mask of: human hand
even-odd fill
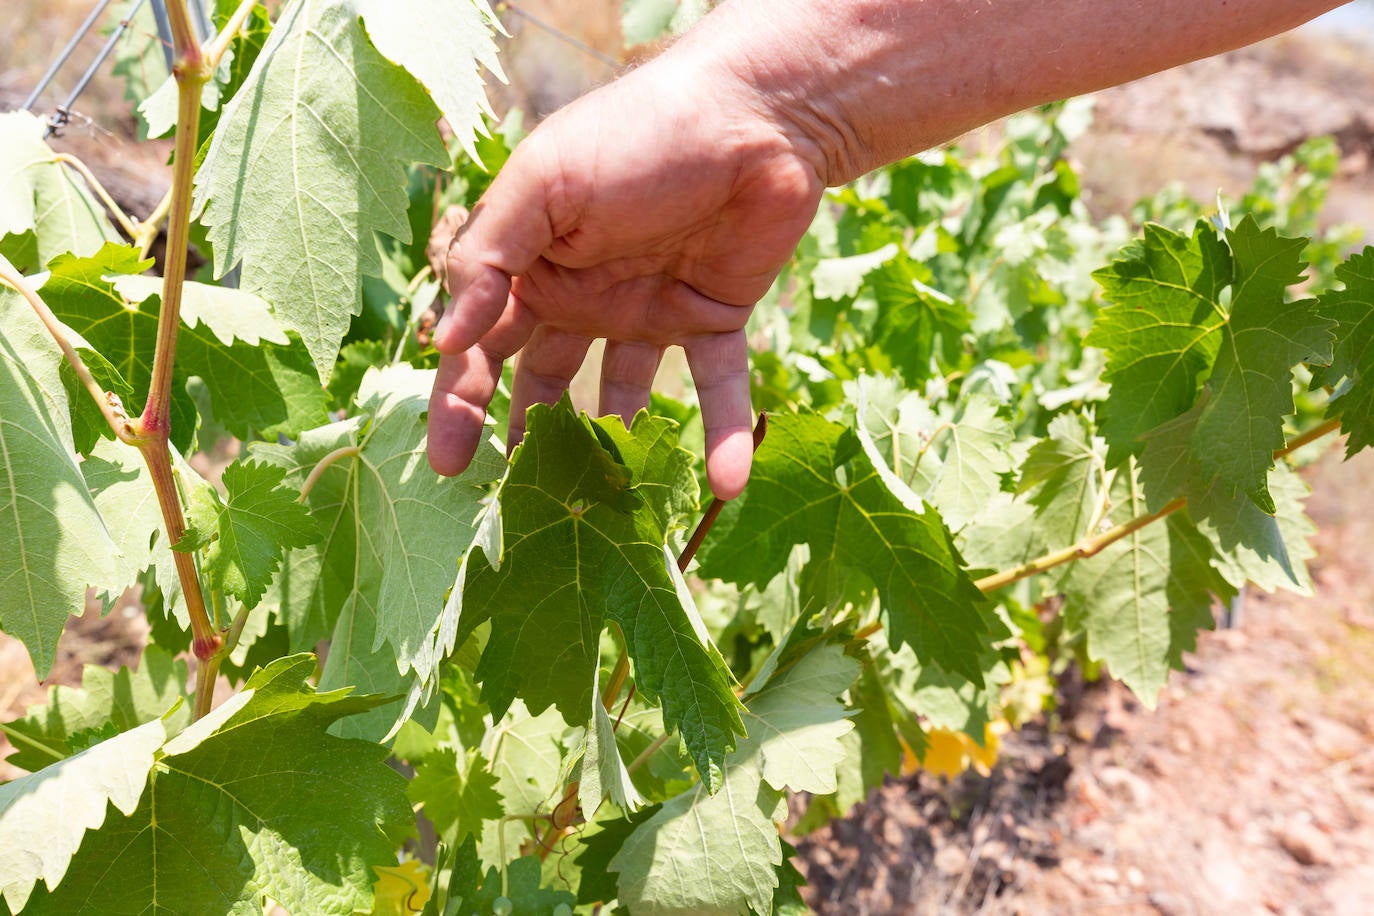
[[[566,390],[594,337],[607,338],[600,390],[600,412],[630,419],[646,402],[664,347],[682,345],[697,389],[706,432],[709,486],[721,498],[737,496],[747,480],[752,453],[749,378],[744,327],[754,304],[765,294],[815,214],[824,186],[814,149],[734,69],[706,62],[690,47],[676,49],[553,115],[520,144],[462,227],[448,253],[448,284],[455,297],[433,337],[442,357],[429,408],[429,461],[439,474],[454,475],[467,467],[482,435],[482,423],[505,360],[519,351],[511,398],[509,447],[522,439],[526,409],[535,402],[553,402]]]

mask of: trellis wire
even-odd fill
[[[573,36],[569,35],[551,24],[509,2],[500,2],[495,5],[495,10],[498,14],[502,12],[509,12],[539,28],[557,39],[618,72],[623,66],[621,62],[601,52]]]
[[[133,0],[125,15],[121,18],[62,104],[58,105],[48,119],[44,139],[57,134],[70,123],[73,107],[129,27],[145,0]],[[22,109],[31,110],[43,92],[70,58],[80,42],[96,24],[113,0],[99,0],[79,26],[74,34],[48,68],[22,104]],[[172,66],[170,27],[166,12],[166,0],[151,0],[168,68]],[[213,27],[202,3],[194,2],[190,4],[198,31],[204,41],[213,36]]]

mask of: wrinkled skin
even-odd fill
[[[601,381],[601,412],[631,418],[646,402],[664,347],[682,345],[698,392],[706,430],[710,487],[724,499],[738,494],[747,479],[752,451],[748,364],[744,328],[753,306],[767,291],[815,214],[825,184],[805,139],[767,112],[729,72],[703,72],[668,55],[555,113],[519,146],[453,241],[447,261],[449,287],[456,295],[433,339],[442,356],[429,412],[429,461],[440,474],[461,473],[473,456],[503,362],[518,352],[512,396],[509,445],[521,440],[527,406],[556,400],[567,388],[594,338],[607,338]]]

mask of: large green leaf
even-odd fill
[[[327,381],[351,317],[361,311],[361,277],[382,271],[374,235],[379,232],[410,241],[404,168],[415,161],[446,167],[450,159],[434,125],[440,113],[416,79],[376,51],[362,29],[357,4],[348,0],[298,0],[285,9],[240,91],[224,106],[219,125],[197,178],[196,203],[202,207],[218,275],[241,263],[241,286],[266,298],[286,326],[302,335],[320,377]],[[425,38],[442,48],[445,37],[425,29]]]
[[[645,801],[634,785],[621,757],[616,735],[615,725],[603,704],[594,673],[591,721],[586,728],[580,773],[579,804],[585,817],[591,818],[605,797],[609,797],[613,805],[628,815],[644,805]]]
[[[142,771],[147,787],[131,815],[109,815],[99,831],[88,832],[60,885],[33,895],[26,913],[147,912],[172,906],[187,913],[260,914],[264,895],[293,912],[346,915],[370,907],[376,866],[395,863],[395,844],[413,825],[402,777],[385,764],[386,750],[374,744],[331,737],[326,730],[337,720],[369,709],[378,699],[346,695],[347,691],[316,693],[305,683],[317,666],[312,656],[292,656],[273,663],[250,678],[242,692],[162,746],[153,766]]]
[[[412,802],[423,805],[424,812],[440,833],[446,835],[446,842],[463,843],[469,834],[481,840],[484,821],[499,819],[505,813],[495,777],[489,770],[486,759],[475,748],[466,754],[460,767],[457,752],[451,748],[442,748],[429,755],[416,767],[415,776],[408,786],[408,796]],[[447,836],[449,829],[457,826],[454,836]]]
[[[67,393],[59,374],[60,351],[29,305],[19,294],[0,284],[0,530],[4,531],[0,556],[0,628],[23,641],[41,678],[46,675],[54,661],[57,641],[68,615],[83,613],[87,585],[107,590],[118,588],[117,549],[89,493],[73,449]]]
[[[145,790],[155,755],[167,736],[163,721],[154,719],[41,770],[0,786],[0,897],[12,912],[23,911],[36,883],[42,880],[48,888],[59,887],[87,831],[99,829],[110,811],[111,819],[132,815]]]
[[[1182,667],[1182,652],[1194,648],[1196,629],[1211,626],[1211,609],[1216,598],[1230,599],[1236,591],[1215,569],[1211,544],[1181,514],[1165,523],[1156,521],[1111,544],[1094,556],[1074,562],[1063,580],[1066,618],[1086,632],[1088,656],[1094,661],[1105,662],[1113,676],[1128,685],[1147,706],[1153,707],[1172,667]],[[1132,461],[1118,470],[1111,495],[1113,507],[1107,519],[1118,525],[1148,514],[1145,495]]]
[[[1329,413],[1340,416],[1342,432],[1347,433],[1346,452],[1348,457],[1374,443],[1374,247],[1368,247],[1336,268],[1335,275],[1344,288],[1327,292],[1320,297],[1322,314],[1337,321],[1337,340],[1330,369],[1316,381],[1331,385],[1346,382],[1332,402]]]
[[[1103,427],[1113,464],[1140,451],[1144,434],[1202,404],[1191,446],[1208,479],[1218,477],[1229,490],[1243,492],[1262,510],[1272,514],[1275,507],[1266,482],[1274,450],[1283,446],[1282,419],[1293,412],[1292,369],[1298,362],[1328,363],[1332,356],[1332,323],[1313,300],[1287,302],[1288,290],[1303,279],[1301,255],[1306,240],[1285,238],[1247,218],[1226,233],[1226,245],[1208,223],[1200,222],[1190,239],[1156,226],[1147,226],[1144,240],[1132,243],[1112,265],[1095,273],[1113,306],[1102,312],[1086,342],[1109,351],[1104,379],[1112,383],[1111,395],[1103,409]],[[1199,401],[1205,383],[1209,397]]]
[[[492,32],[501,25],[486,0],[356,0],[370,39],[383,56],[404,67],[425,86],[469,157],[478,159],[474,135],[485,132],[484,117],[496,117],[486,97],[482,75],[483,68],[505,82]]]
[[[103,517],[119,551],[113,587],[104,590],[102,596],[107,606],[138,581],[145,570],[152,569],[160,594],[182,629],[189,629],[190,620],[156,494],[146,464],[138,451],[120,442],[105,439],[82,462],[81,467],[97,508]],[[204,480],[177,452],[172,451],[173,468],[189,486]]]
[[[207,385],[215,420],[240,437],[256,433],[296,435],[302,428],[325,421],[325,396],[299,343],[292,345],[261,299],[234,291],[186,283],[182,326],[178,336],[172,388],[172,437],[177,446],[188,447],[195,429],[195,404],[185,385],[192,376],[199,376]],[[153,279],[135,276],[152,264],[131,248],[110,243],[90,258],[61,255],[50,264],[51,274],[40,291],[56,315],[111,362],[137,394],[125,407],[132,416],[141,410],[151,377],[161,303]]]
[[[1206,478],[1219,477],[1227,487],[1247,494],[1263,512],[1274,514],[1276,507],[1266,484],[1275,451],[1284,445],[1283,419],[1294,412],[1292,368],[1302,362],[1324,365],[1331,362],[1334,322],[1323,316],[1317,300],[1286,301],[1286,290],[1304,280],[1301,254],[1308,241],[1281,237],[1275,230],[1261,230],[1249,216],[1227,234],[1235,264],[1235,278],[1229,312],[1217,358],[1208,381],[1211,395],[1202,408],[1192,444]]]
[[[92,255],[107,241],[117,241],[119,237],[83,180],[53,158],[55,154],[42,139],[44,124],[28,112],[0,113],[0,255],[10,259],[19,270],[29,273],[42,269],[54,257],[65,252]]]
[[[1154,224],[1145,225],[1143,237],[1128,244],[1114,261],[1094,274],[1112,305],[1101,312],[1085,342],[1108,350],[1108,362],[1102,378],[1112,384],[1111,397],[1102,409],[1102,428],[1108,442],[1113,465],[1139,449],[1138,437],[1191,408],[1220,347],[1220,329],[1227,317],[1219,302],[1222,291],[1232,282],[1232,266],[1229,251],[1209,225],[1200,221],[1190,237]]]
[[[703,547],[702,575],[761,587],[783,569],[793,544],[809,543],[813,564],[822,560],[865,575],[876,585],[894,644],[910,643],[923,662],[934,662],[977,683],[983,679],[979,656],[985,646],[987,628],[978,608],[982,595],[967,576],[950,534],[934,509],[923,505],[877,456],[876,446],[866,451],[860,434],[814,414],[783,414],[770,418],[769,434],[757,454],[749,486],[741,497],[726,506],[713,534]]]
[[[835,791],[835,768],[844,754],[841,739],[853,727],[837,697],[847,690],[859,673],[859,665],[836,646],[824,646],[802,657],[794,666],[773,678],[746,702],[750,736],[727,758],[719,791],[709,794],[702,783],[668,801],[628,836],[608,867],[618,873],[619,900],[635,913],[684,914],[741,914],[750,906],[756,913],[769,913],[784,859],[776,820],[786,811],[783,790]]]
[[[591,717],[592,683],[599,656],[600,636],[608,620],[618,625],[630,655],[639,692],[662,702],[666,727],[679,730],[704,779],[714,785],[721,762],[742,730],[730,672],[707,636],[666,548],[668,532],[695,501],[697,484],[691,468],[691,455],[676,446],[676,424],[641,413],[628,432],[617,418],[592,422],[577,416],[566,399],[556,407],[537,406],[530,411],[528,435],[513,459],[499,496],[504,545],[498,557],[485,551],[468,568],[458,635],[461,641],[483,622],[491,621],[491,633],[476,671],[485,699],[499,717],[517,696],[535,713],[555,704],[570,724],[584,725]]]
[[[319,544],[289,552],[274,592],[296,647],[305,647],[333,631],[334,641],[322,679],[323,686],[359,685],[383,693],[406,692],[412,681],[431,682],[439,661],[453,651],[456,608],[446,609],[445,596],[476,533],[486,487],[499,473],[505,462],[491,445],[484,446],[470,471],[455,479],[438,478],[426,465],[425,418],[434,373],[397,367],[367,374],[359,393],[360,408],[353,417],[303,434],[294,446],[256,444],[252,455],[287,469],[286,482],[299,487],[321,459],[343,449],[320,475],[306,501],[324,537]],[[395,712],[381,711],[343,726],[377,739],[395,722]]]
[[[185,552],[206,550],[202,571],[214,589],[238,598],[248,608],[256,606],[273,575],[285,548],[303,548],[319,541],[320,534],[306,506],[299,502],[294,491],[281,485],[285,472],[284,468],[250,461],[236,461],[223,470],[222,481],[226,495],[209,486],[197,489],[189,502],[185,535],[172,549]]]
[[[1277,463],[1268,475],[1268,487],[1277,507],[1274,515],[1261,511],[1248,496],[1233,493],[1219,478],[1207,479],[1190,448],[1201,411],[1198,407],[1149,434],[1140,462],[1147,510],[1156,512],[1176,496],[1187,499],[1187,514],[1216,550],[1212,564],[1235,589],[1251,582],[1266,590],[1282,587],[1304,594],[1312,590],[1306,562],[1315,553],[1307,541],[1316,530],[1303,513],[1303,502],[1308,492],[1307,485],[1284,462]]]

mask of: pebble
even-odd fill
[[[1277,837],[1280,845],[1295,861],[1304,866],[1328,865],[1332,862],[1335,852],[1334,845],[1329,837],[1313,825],[1305,823],[1293,823],[1280,830]]]

